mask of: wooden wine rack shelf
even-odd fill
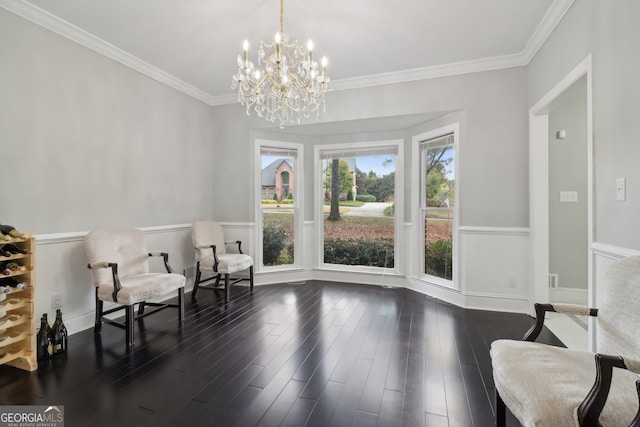
[[[5,364],[29,371],[37,370],[36,343],[36,335],[34,313],[35,287],[35,239],[30,237],[26,239],[18,239],[14,238],[10,241],[0,241],[0,246],[10,243],[27,250],[28,254],[14,254],[8,257],[0,256],[0,263],[8,261],[14,261],[25,267],[25,271],[13,271],[8,275],[0,275],[0,279],[5,278],[11,278],[27,285],[27,289],[9,288],[9,293],[3,294],[5,298],[0,303],[0,354],[0,365]]]

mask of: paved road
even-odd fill
[[[360,207],[346,207],[349,212],[342,212],[341,216],[352,216],[375,217],[385,217],[384,212],[383,212],[385,208],[392,205],[392,203],[382,202],[373,202],[367,203]],[[280,207],[275,206],[263,209],[263,212],[268,213],[277,213],[281,214],[286,213],[292,213],[292,208],[288,205],[280,205]]]
[[[360,207],[348,207],[349,211],[341,214],[341,215],[346,216],[354,216],[377,217],[385,217],[383,210],[387,207],[392,205],[392,203],[382,202],[372,202],[370,203],[366,203]]]

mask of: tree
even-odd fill
[[[327,219],[331,221],[338,221],[341,219],[339,211],[340,178],[339,165],[340,161],[339,159],[333,159],[331,166],[331,204],[330,213]],[[327,171],[327,175],[329,175],[329,168]]]
[[[349,169],[349,164],[345,160],[333,159],[332,163],[337,160],[339,165],[338,169],[339,183],[339,193],[346,193],[351,190],[354,184],[353,180],[353,176]],[[332,178],[334,175],[333,171],[333,167],[328,167],[326,175],[325,187],[329,188],[329,187],[333,188],[332,185]]]
[[[427,200],[434,200],[439,205],[449,198],[450,186],[446,175],[449,173],[448,166],[452,159],[450,158],[444,158],[446,153],[453,148],[450,144],[446,146],[429,148],[427,152],[426,165],[426,196]]]
[[[395,172],[393,172],[380,178],[373,178],[368,182],[367,187],[368,194],[375,196],[377,201],[383,201],[388,200],[394,196],[395,188]]]

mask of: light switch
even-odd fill
[[[625,178],[619,178],[617,179],[616,180],[616,201],[625,201],[626,199],[626,187]]]
[[[562,203],[577,203],[578,201],[578,195],[577,191],[560,191],[559,194],[559,201]]]

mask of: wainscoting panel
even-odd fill
[[[400,274],[389,271],[382,274],[358,271],[316,269],[317,250],[313,247],[314,221],[305,221],[303,229],[305,245],[301,267],[293,270],[271,271],[256,274],[256,285],[266,285],[276,283],[291,283],[302,284],[306,281],[316,279],[408,288],[459,306],[467,308],[513,312],[528,312],[530,304],[528,297],[530,293],[529,273],[528,230],[517,228],[460,227],[459,289],[447,288],[411,274]],[[83,245],[85,232],[42,235],[36,236],[38,256],[37,270],[36,315],[48,312],[51,319],[56,310],[51,306],[53,294],[62,294],[62,310],[69,332],[73,333],[92,327],[94,312],[94,293]],[[170,255],[170,263],[176,272],[184,272],[187,278],[187,292],[192,289],[194,272],[194,258],[190,237],[191,229],[190,224],[161,226],[141,228],[147,233],[149,251],[167,251]],[[251,223],[223,223],[226,240],[242,240],[244,252],[253,255],[255,251],[253,238],[255,225]],[[414,265],[405,256],[400,272],[414,272]],[[610,258],[601,256],[596,271],[604,270]],[[401,230],[406,236],[410,235],[412,228],[409,222]],[[399,249],[406,254],[412,253],[412,248],[406,246]]]
[[[531,306],[529,299],[530,292],[529,245],[529,230],[524,228],[471,227],[460,227],[460,269],[459,286],[461,291],[465,296],[465,308],[472,308],[519,312],[528,312]]]

